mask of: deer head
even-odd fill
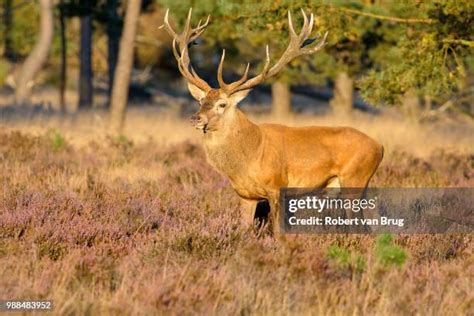
[[[288,46],[278,61],[270,68],[270,58],[268,44],[266,48],[266,58],[262,72],[252,78],[248,79],[250,64],[247,64],[246,69],[242,77],[237,81],[230,83],[225,82],[222,75],[225,56],[224,50],[218,67],[217,76],[219,85],[218,89],[213,88],[197,75],[190,63],[189,48],[194,41],[203,33],[209,22],[210,15],[204,23],[199,22],[196,28],[191,28],[191,19],[192,9],[190,9],[182,34],[176,33],[169,24],[168,17],[169,10],[166,11],[164,22],[165,29],[173,38],[173,53],[178,63],[178,67],[181,73],[188,82],[188,87],[191,94],[200,104],[200,110],[190,118],[196,128],[200,129],[205,133],[209,131],[217,131],[233,117],[238,103],[247,96],[251,89],[267,79],[279,73],[285,65],[298,56],[311,54],[319,50],[326,44],[327,32],[317,44],[312,47],[308,47],[319,38],[309,38],[314,24],[314,18],[312,13],[309,20],[305,12],[301,9],[304,21],[301,31],[298,35],[294,29],[290,12],[288,12],[288,20],[290,40]]]

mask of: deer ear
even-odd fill
[[[236,92],[229,97],[229,98],[232,102],[232,103],[236,105],[246,97],[251,90],[252,89],[246,89],[248,90],[244,90]]]
[[[188,88],[192,96],[198,101],[202,100],[206,95],[206,92],[203,90],[202,90],[196,86],[191,83],[188,82]]]

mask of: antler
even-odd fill
[[[238,80],[229,84],[225,83],[222,76],[224,59],[225,59],[225,49],[223,52],[218,68],[217,78],[221,89],[229,95],[235,92],[252,88],[269,78],[279,73],[284,66],[297,57],[314,53],[326,45],[327,31],[320,42],[313,47],[307,47],[319,38],[308,38],[312,31],[314,23],[314,17],[311,13],[309,21],[303,9],[301,9],[304,21],[303,26],[299,35],[295,31],[293,25],[290,11],[288,11],[288,19],[290,38],[289,44],[285,51],[277,62],[270,69],[270,58],[268,44],[266,47],[266,60],[262,71],[259,75],[247,80],[250,64],[247,64],[246,69],[242,77]],[[205,81],[198,76],[190,64],[189,51],[189,46],[203,33],[209,22],[211,16],[208,16],[205,23],[201,24],[201,19],[196,28],[191,28],[190,24],[192,8],[190,8],[184,29],[181,34],[177,34],[172,28],[169,23],[168,18],[169,9],[167,9],[164,19],[164,25],[166,30],[173,38],[173,53],[178,63],[178,67],[182,75],[189,81],[203,90],[207,92],[212,89]]]
[[[181,34],[177,34],[172,28],[169,23],[168,18],[169,9],[167,9],[164,19],[164,26],[166,30],[173,38],[173,53],[178,63],[178,67],[182,75],[190,82],[204,91],[208,92],[211,88],[206,82],[197,75],[191,65],[188,51],[191,44],[203,33],[209,22],[211,16],[208,16],[205,23],[201,24],[202,20],[200,20],[196,28],[191,27],[191,22],[192,8],[190,8],[183,32]]]
[[[292,60],[299,56],[312,54],[324,47],[326,43],[328,32],[325,33],[321,41],[313,47],[306,47],[318,39],[318,37],[311,39],[308,38],[312,31],[314,23],[314,17],[312,13],[308,23],[308,18],[302,8],[301,9],[304,21],[300,34],[297,34],[294,29],[290,11],[288,11],[288,20],[290,35],[290,41],[288,47],[278,61],[269,69],[270,60],[268,46],[266,48],[266,60],[262,72],[258,75],[248,80],[247,79],[249,65],[248,65],[242,78],[230,84],[226,84],[222,77],[222,71],[225,55],[225,51],[224,49],[218,69],[218,81],[221,88],[229,95],[238,91],[244,90],[252,88],[281,71],[282,68]]]

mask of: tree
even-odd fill
[[[28,99],[31,93],[31,89],[33,85],[33,80],[38,72],[46,62],[51,45],[54,33],[53,12],[53,0],[40,0],[40,14],[41,18],[40,27],[40,32],[39,37],[32,51],[23,64],[16,82],[15,100],[17,104],[24,104]]]
[[[65,99],[65,94],[67,75],[67,60],[66,25],[66,16],[65,12],[64,1],[60,0],[59,7],[59,15],[60,31],[61,53],[60,75],[59,92],[59,101],[61,112],[65,112],[66,108]]]
[[[117,12],[118,0],[107,0],[106,5],[107,24],[106,28],[108,40],[108,72],[109,88],[108,93],[110,98],[111,94],[114,80],[114,75],[117,62],[118,53],[119,49],[119,44],[121,29],[121,20]]]
[[[373,19],[377,19],[386,28],[395,24],[401,25],[396,32],[381,34],[391,44],[373,53],[374,67],[358,83],[364,98],[373,104],[399,105],[408,103],[412,109],[408,113],[420,113],[412,108],[419,106],[418,97],[430,98],[429,104],[437,103],[441,104],[451,99],[452,95],[461,89],[465,85],[467,69],[472,66],[472,50],[474,46],[474,3],[469,1],[463,2],[452,0],[445,1],[437,0],[428,2],[419,2],[414,5],[393,3],[387,4],[379,14],[370,11],[364,12],[356,11],[351,14],[364,14]],[[415,12],[422,18],[393,18],[394,15],[400,16],[401,12]]]
[[[137,27],[141,6],[141,0],[137,0],[133,1],[128,1],[123,32],[121,39],[117,66],[115,70],[114,81],[110,106],[111,122],[111,127],[113,132],[119,134],[123,131],[126,107],[128,100],[128,95],[130,79],[133,63],[134,45]]]
[[[272,101],[271,116],[278,118],[285,118],[290,114],[291,110],[291,95],[290,86],[288,83],[281,81],[276,81],[271,85],[272,95]]]
[[[15,57],[15,53],[12,46],[12,42],[11,33],[13,24],[12,17],[12,0],[4,0],[3,13],[4,31],[3,29],[4,45],[4,49],[3,56],[8,60],[13,60]]]
[[[182,24],[188,8],[193,5],[195,19],[204,18],[208,13],[212,13],[212,22],[206,33],[207,53],[216,46],[224,46],[229,53],[225,63],[234,65],[230,69],[240,69],[243,61],[263,60],[262,47],[268,43],[272,54],[272,61],[285,48],[288,26],[285,17],[287,10],[295,13],[300,9],[313,12],[316,18],[315,31],[329,30],[328,44],[325,49],[310,57],[293,61],[273,82],[280,81],[293,85],[305,83],[320,84],[329,80],[334,83],[334,97],[331,104],[336,112],[350,112],[354,88],[358,89],[366,101],[374,105],[400,105],[404,96],[414,93],[420,96],[427,96],[435,102],[447,97],[460,88],[465,77],[467,64],[474,64],[469,53],[474,46],[474,5],[472,1],[460,2],[455,0],[415,1],[347,1],[299,0],[288,2],[267,1],[218,4],[209,0],[187,1],[159,0],[165,6],[170,8],[176,22]],[[301,16],[294,14],[295,24],[302,25]],[[254,64],[251,69],[258,71]],[[281,104],[279,99],[273,104]]]
[[[79,79],[79,108],[85,108],[93,106],[93,79],[94,71],[92,65],[92,48],[94,36],[96,32],[107,34],[108,44],[108,53],[107,57],[108,69],[108,93],[110,98],[113,82],[113,78],[117,62],[118,46],[122,24],[122,18],[117,12],[121,2],[120,0],[86,0],[82,1],[74,0],[61,0],[59,5],[60,13],[60,20],[73,17],[79,17],[80,21],[80,45],[79,62],[80,66]],[[60,83],[60,91],[63,90],[63,81],[61,78]],[[64,49],[66,46],[62,44],[62,57],[65,53]],[[65,29],[66,24],[60,23],[61,29]]]
[[[86,12],[80,16],[80,48],[79,57],[80,61],[79,82],[79,101],[78,108],[90,108],[93,104],[93,81],[92,58],[92,44],[93,34],[92,23],[93,17],[90,8],[85,5]]]
[[[334,81],[334,91],[333,89],[334,97],[330,100],[330,104],[336,114],[345,115],[349,114],[351,112],[353,104],[354,81],[346,71],[340,71]]]

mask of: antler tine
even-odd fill
[[[297,36],[296,31],[295,33],[294,27],[292,22],[291,13],[289,9],[288,11],[288,22],[290,33],[290,35],[295,36]]]
[[[266,48],[266,59],[265,64],[262,71],[262,75],[265,76],[267,75],[269,69],[270,63],[269,47],[267,43]]]
[[[225,57],[225,49],[223,49],[219,65],[218,66],[217,77],[219,85],[222,89],[226,90],[227,86],[227,85],[223,79],[222,73],[223,71],[223,65]]]
[[[264,66],[260,74],[246,81],[248,74],[250,64],[247,65],[244,75],[241,79],[231,84],[231,88],[229,92],[231,94],[243,90],[249,89],[259,84],[264,81],[267,77],[268,71],[269,73],[270,63],[269,47],[270,46],[266,45],[266,57]]]
[[[210,20],[210,15],[208,15],[208,16],[205,23],[201,25],[202,18],[201,20],[200,20],[196,29],[197,30],[203,29],[203,28],[207,27],[208,24]]]
[[[311,34],[314,24],[314,17],[313,13],[311,13],[309,27],[309,31],[308,35]]]
[[[301,7],[301,11],[303,18],[303,26],[300,32],[300,38],[303,37],[308,28],[308,19],[303,9]]]
[[[217,78],[220,88],[224,90],[224,91],[228,93],[232,93],[232,91],[246,81],[247,79],[250,66],[250,63],[247,63],[246,69],[242,77],[238,80],[232,83],[228,84],[224,81],[222,73],[223,73],[223,65],[225,58],[225,49],[223,49],[219,65],[218,64]]]
[[[311,33],[313,28],[314,21],[314,17],[312,13],[311,13],[309,22],[306,26],[306,28],[303,28],[300,34],[300,37],[304,40],[306,40]]]
[[[165,29],[169,34],[171,36],[174,38],[178,37],[177,36],[176,32],[173,30],[169,23],[168,17],[169,13],[169,9],[167,9],[164,18],[164,23]]]
[[[191,20],[192,12],[192,7],[191,7],[188,12],[188,14],[184,29],[183,34],[189,34]]]
[[[243,75],[240,79],[228,85],[230,91],[231,91],[238,87],[247,80],[248,76],[249,69],[250,67],[250,63],[247,63],[247,65]]]
[[[311,54],[319,50],[324,47],[327,43],[327,41],[326,40],[329,33],[329,31],[326,31],[321,41],[315,46],[311,48],[304,48],[305,52],[304,54]]]
[[[197,38],[204,32],[206,27],[207,27],[210,20],[210,15],[208,15],[208,16],[205,23],[201,25],[202,20],[200,20],[197,27],[192,31],[194,31],[194,35],[193,33],[190,39],[190,42],[192,42]]]

